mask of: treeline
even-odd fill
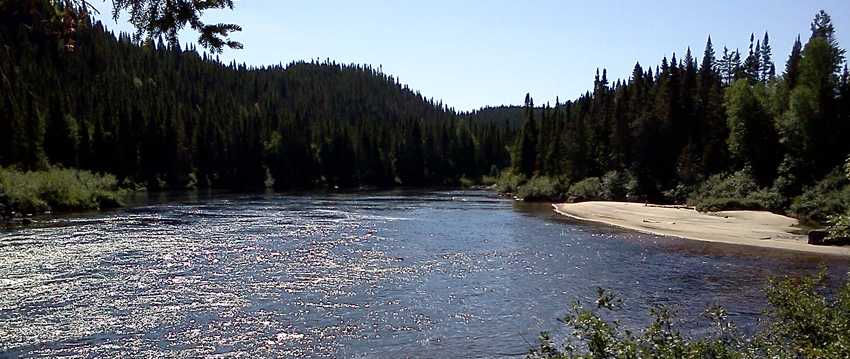
[[[744,54],[726,49],[718,57],[709,37],[701,61],[694,58],[689,48],[683,58],[664,58],[654,70],[637,64],[629,80],[610,83],[605,70],[597,74],[593,89],[576,100],[544,107],[537,115],[531,96],[526,97],[526,119],[513,147],[512,173],[502,180],[504,190],[518,190],[529,180],[525,193],[532,197],[563,193],[576,197],[681,202],[719,196],[751,201],[750,205],[780,210],[788,208],[794,198],[832,173],[843,181],[843,171],[833,171],[845,162],[850,148],[850,75],[844,62],[844,50],[838,46],[829,15],[821,11],[815,18],[810,36],[804,46],[798,37],[781,73],[777,73],[768,33],[761,40],[751,35],[749,51]],[[728,191],[718,194],[720,187]]]
[[[272,186],[283,189],[324,187],[456,185],[463,179],[479,180],[485,175],[496,175],[510,163],[508,148],[515,135],[516,127],[459,116],[442,103],[429,100],[372,67],[313,61],[254,68],[234,63],[224,64],[194,50],[157,43],[135,44],[126,33],[116,37],[97,23],[67,36],[57,34],[38,11],[21,11],[20,6],[42,6],[39,1],[0,5],[0,166],[39,171],[54,166],[114,174],[121,182],[156,189],[198,187],[237,188]]]
[[[605,69],[597,74],[592,90],[575,100],[537,107],[528,95],[524,107],[489,108],[462,115],[447,106],[409,90],[396,79],[372,67],[313,61],[253,68],[235,63],[225,64],[195,50],[154,42],[134,43],[126,33],[115,37],[99,24],[81,24],[70,34],[53,29],[58,20],[45,21],[44,1],[0,3],[0,166],[43,171],[53,166],[113,174],[120,183],[158,189],[196,187],[237,188],[271,186],[282,188],[455,185],[490,181],[499,176],[499,189],[527,198],[603,199],[690,203],[705,209],[737,207],[790,211],[817,222],[850,209],[850,188],[842,166],[850,149],[850,78],[828,14],[817,13],[805,44],[798,38],[783,67],[775,65],[768,35],[760,38],[751,35],[747,53],[725,49],[718,55],[709,37],[700,60],[690,53],[662,60],[654,69],[636,65],[629,80],[609,82]]]

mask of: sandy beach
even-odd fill
[[[798,229],[796,219],[767,212],[757,211],[727,211],[708,213],[701,213],[689,208],[649,205],[635,203],[594,201],[590,202],[554,204],[555,210],[559,213],[576,219],[597,222],[651,234],[698,240],[783,249],[809,252],[850,256],[850,246],[817,246],[808,244],[806,235],[792,233]]]

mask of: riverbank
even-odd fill
[[[120,198],[122,191],[118,186],[115,176],[108,174],[99,174],[84,170],[53,167],[36,171],[23,171],[12,168],[0,168],[0,221],[56,211],[65,212],[72,212],[83,211],[121,206]]]
[[[576,219],[606,224],[651,234],[697,240],[818,253],[850,256],[850,246],[817,246],[808,244],[806,235],[794,233],[799,230],[797,219],[761,211],[726,211],[710,213],[702,213],[689,208],[649,205],[637,203],[592,201],[591,202],[553,204],[556,212]]]

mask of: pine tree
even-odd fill
[[[721,80],[714,68],[715,58],[713,47],[709,36],[704,53],[703,60],[698,73],[698,97],[695,116],[699,121],[698,137],[702,147],[701,157],[702,161],[703,175],[707,175],[720,172],[726,168],[726,139],[728,135],[723,108]]]
[[[723,56],[719,62],[719,68],[723,84],[727,85],[739,77],[741,73],[740,54],[737,50],[731,52],[724,46]]]
[[[514,145],[513,156],[514,169],[519,173],[531,178],[534,174],[537,154],[537,125],[534,114],[534,104],[530,94],[527,94],[525,100],[525,111],[526,109],[525,121],[518,137]]]
[[[771,58],[772,56],[772,50],[769,44],[769,37],[766,31],[761,44],[761,48],[760,75],[761,80],[766,83],[773,79],[775,72],[775,68]]]
[[[754,36],[752,33],[750,37],[749,53],[744,62],[743,73],[745,78],[753,85],[757,82],[761,81],[761,73],[762,63],[761,46],[759,41],[755,40]]]
[[[785,72],[783,76],[786,83],[789,89],[793,89],[796,85],[799,77],[799,63],[802,57],[802,46],[799,35],[792,48],[792,50],[786,63],[786,68]]]

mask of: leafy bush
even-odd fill
[[[768,188],[763,188],[757,191],[751,192],[747,197],[762,203],[766,209],[778,213],[782,213],[786,212],[790,204],[790,201],[786,193],[790,192],[789,189],[791,182],[785,177],[780,176],[774,180],[772,187]]]
[[[730,174],[718,174],[710,176],[689,198],[689,204],[696,205],[701,201],[713,198],[747,198],[749,194],[759,189],[755,178],[748,167],[744,169]]]
[[[603,199],[602,185],[599,177],[589,177],[577,182],[569,187],[568,194],[570,197],[577,201],[594,200]]]
[[[531,350],[527,358],[850,358],[850,282],[845,283],[838,293],[828,299],[822,285],[827,278],[823,270],[819,276],[779,281],[771,278],[763,289],[766,294],[768,306],[763,312],[758,329],[750,334],[740,333],[734,323],[730,321],[722,307],[715,305],[704,311],[698,321],[678,318],[673,310],[664,305],[652,311],[653,321],[644,328],[624,329],[617,320],[609,319],[613,313],[622,308],[622,301],[612,294],[599,289],[595,305],[589,309],[574,301],[570,312],[560,321],[570,329],[569,336],[562,342],[556,343],[546,331],[537,338],[538,347]]]
[[[828,235],[822,243],[829,245],[832,244],[836,244],[840,241],[850,237],[850,214],[845,213],[843,214],[833,215],[828,218],[827,225]]]
[[[772,188],[759,188],[750,168],[745,168],[731,174],[719,174],[711,176],[694,191],[688,199],[687,203],[695,207],[699,211],[746,210],[763,210],[768,209],[779,212],[783,211],[788,200],[782,193],[787,181],[782,178],[776,180]]]
[[[560,344],[554,342],[548,332],[542,332],[537,341],[539,348],[532,349],[527,358],[735,358],[734,352],[743,343],[733,323],[729,322],[725,311],[717,305],[706,310],[699,320],[685,320],[676,318],[676,312],[666,306],[661,306],[650,313],[654,318],[652,323],[645,328],[634,330],[623,329],[618,320],[605,319],[623,308],[623,301],[610,292],[606,294],[599,287],[598,297],[593,308],[589,309],[574,301],[570,313],[558,320],[573,329],[572,335]],[[704,327],[701,339],[692,339],[692,334]]]
[[[757,342],[765,353],[762,357],[787,358],[850,358],[850,282],[846,282],[835,295],[830,298],[825,294],[824,283],[828,278],[823,270],[818,276],[780,281],[771,278],[763,289],[769,306],[764,311],[763,320],[768,326],[756,335]]]
[[[674,187],[668,190],[662,192],[663,195],[666,201],[677,204],[686,203],[689,196],[694,191],[692,186],[688,186],[684,184],[679,184]]]
[[[560,193],[560,185],[558,181],[549,177],[534,177],[522,185],[517,192],[517,196],[527,201],[542,200],[555,200]]]
[[[765,208],[763,204],[758,200],[743,198],[711,198],[702,201],[696,206],[696,210],[702,212],[714,212],[728,210],[764,210]]]
[[[846,197],[844,197],[844,211],[832,214],[827,217],[829,235],[826,239],[826,242],[845,240],[850,237],[850,210],[847,205]],[[848,157],[843,167],[832,172],[843,172],[843,176],[845,180],[850,180],[850,157]],[[838,181],[837,174],[831,173],[829,177],[836,176],[832,179],[836,182],[833,187],[833,191],[842,184]],[[848,185],[845,183],[841,189],[840,194],[846,195]],[[841,195],[836,197],[842,197]]]
[[[836,168],[822,180],[813,186],[805,188],[803,193],[794,199],[791,205],[790,209],[793,213],[797,214],[801,221],[810,224],[821,224],[826,223],[830,216],[839,213],[846,213],[850,207],[850,188],[847,178],[840,168]]]
[[[474,180],[469,178],[468,179],[465,175],[460,178],[460,182],[463,187],[471,187],[477,184],[478,183]]]
[[[520,186],[520,185],[524,184],[527,180],[525,176],[519,173],[516,173],[509,169],[502,172],[497,182],[497,191],[501,193],[516,193]]]
[[[102,175],[80,170],[65,169],[53,167],[46,171],[24,172],[13,169],[0,169],[0,200],[15,211],[23,213],[39,213],[52,210],[86,210],[119,205],[120,203],[116,177],[110,174]]]
[[[485,175],[483,176],[482,177],[481,184],[485,186],[491,186],[497,183],[499,179],[498,176],[493,176]]]
[[[473,177],[471,178],[464,175],[459,180],[462,187],[486,186],[490,186],[496,184],[498,180],[498,177],[493,177],[486,175],[479,177]]]
[[[600,186],[601,184],[601,198],[608,200],[629,200],[634,197],[636,184],[637,182],[631,174],[627,172],[609,171],[602,176]]]

